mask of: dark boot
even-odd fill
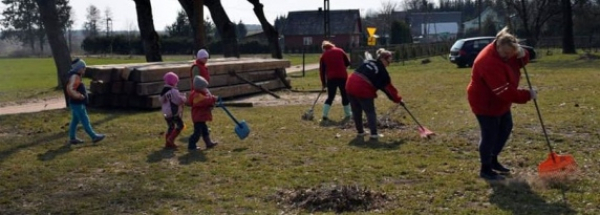
[[[505,178],[492,170],[491,165],[482,165],[481,168],[480,173],[480,177],[487,180],[501,180]]]
[[[207,150],[208,149],[209,149],[214,147],[219,144],[217,143],[219,142],[214,142],[211,140],[209,135],[205,135],[204,137],[203,135],[203,141],[205,142]]]
[[[168,148],[174,149],[177,148],[177,145],[174,143],[177,136],[180,134],[181,130],[175,129],[171,132],[167,138],[167,142],[165,147]]]
[[[510,173],[510,169],[506,168],[498,162],[498,158],[499,157],[496,156],[492,157],[492,161],[491,166],[492,170],[496,171],[502,174],[506,174]]]

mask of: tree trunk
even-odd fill
[[[204,8],[204,1],[202,0],[194,0],[194,4],[193,5],[194,7],[193,22],[190,22],[192,25],[197,26],[192,28],[194,32],[195,38],[194,42],[195,48],[194,50],[198,50],[204,47],[206,44],[204,24],[203,16],[204,16],[203,10]]]
[[[220,34],[223,42],[223,53],[225,57],[240,57],[236,32],[235,24],[231,22],[228,16],[222,6],[219,0],[204,0],[205,6],[208,7],[212,18],[215,23],[216,27]]]
[[[191,25],[194,36],[194,50],[196,51],[206,46],[206,35],[204,27],[204,18],[203,20],[204,14],[204,0],[179,0],[180,4],[185,11],[189,21]]]
[[[69,50],[66,41],[64,37],[64,33],[59,23],[58,13],[56,8],[56,4],[55,0],[36,0],[42,20],[48,39],[51,49],[57,70],[58,87],[63,89],[65,101],[68,101],[66,91],[64,91],[67,80],[67,74],[70,69],[70,65],[71,59]]]
[[[154,27],[151,4],[150,0],[134,0],[136,7],[138,25],[140,30],[141,37],[143,41],[144,45],[144,50],[147,62],[158,62],[162,61],[162,57],[160,51],[160,44],[159,37]]]
[[[248,0],[254,7],[253,9],[255,14],[259,20],[261,24],[263,30],[269,42],[270,51],[271,51],[272,58],[283,59],[282,55],[281,50],[279,43],[279,35],[276,29],[269,23],[264,14],[263,7],[259,0]]]
[[[562,53],[565,54],[576,54],[576,51],[574,43],[573,27],[572,12],[571,1],[569,0],[561,0],[562,2],[563,24],[563,30]]]

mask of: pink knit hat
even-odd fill
[[[175,73],[171,72],[167,72],[163,77],[164,80],[166,85],[172,86],[176,86],[179,81],[179,78]]]

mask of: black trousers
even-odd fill
[[[479,150],[481,162],[483,165],[487,165],[491,164],[493,157],[497,157],[501,152],[505,145],[509,137],[513,127],[513,124],[511,112],[510,111],[500,116],[488,116],[476,115],[481,131],[481,137],[479,145]]]
[[[342,98],[342,105],[345,106],[349,104],[349,101],[346,92],[345,88],[346,82],[347,79],[328,79],[327,82],[327,90],[328,96],[325,102],[325,104],[330,105],[332,105],[333,101],[335,98],[337,91],[338,87],[339,88]]]
[[[367,117],[367,122],[369,127],[371,131],[371,135],[377,135],[377,123],[376,112],[373,98],[369,99],[365,99],[357,98],[353,96],[349,96],[351,107],[353,114],[353,119],[358,133],[364,133],[364,129],[362,117],[363,111],[364,111]]]

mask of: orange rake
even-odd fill
[[[420,124],[414,116],[409,110],[404,103],[399,104],[406,110],[418,126],[419,126],[418,129],[419,132],[421,137],[424,138],[429,138],[434,135],[435,135],[435,133],[426,128]]]
[[[557,175],[561,173],[569,173],[574,172],[577,168],[577,164],[574,159],[572,155],[559,155],[555,153],[551,144],[545,127],[543,121],[539,107],[536,99],[533,99],[537,113],[543,132],[549,151],[550,152],[546,160],[538,165],[538,174],[543,177]],[[529,86],[530,90],[533,90],[526,68],[521,58],[522,66],[524,70],[526,79]]]

